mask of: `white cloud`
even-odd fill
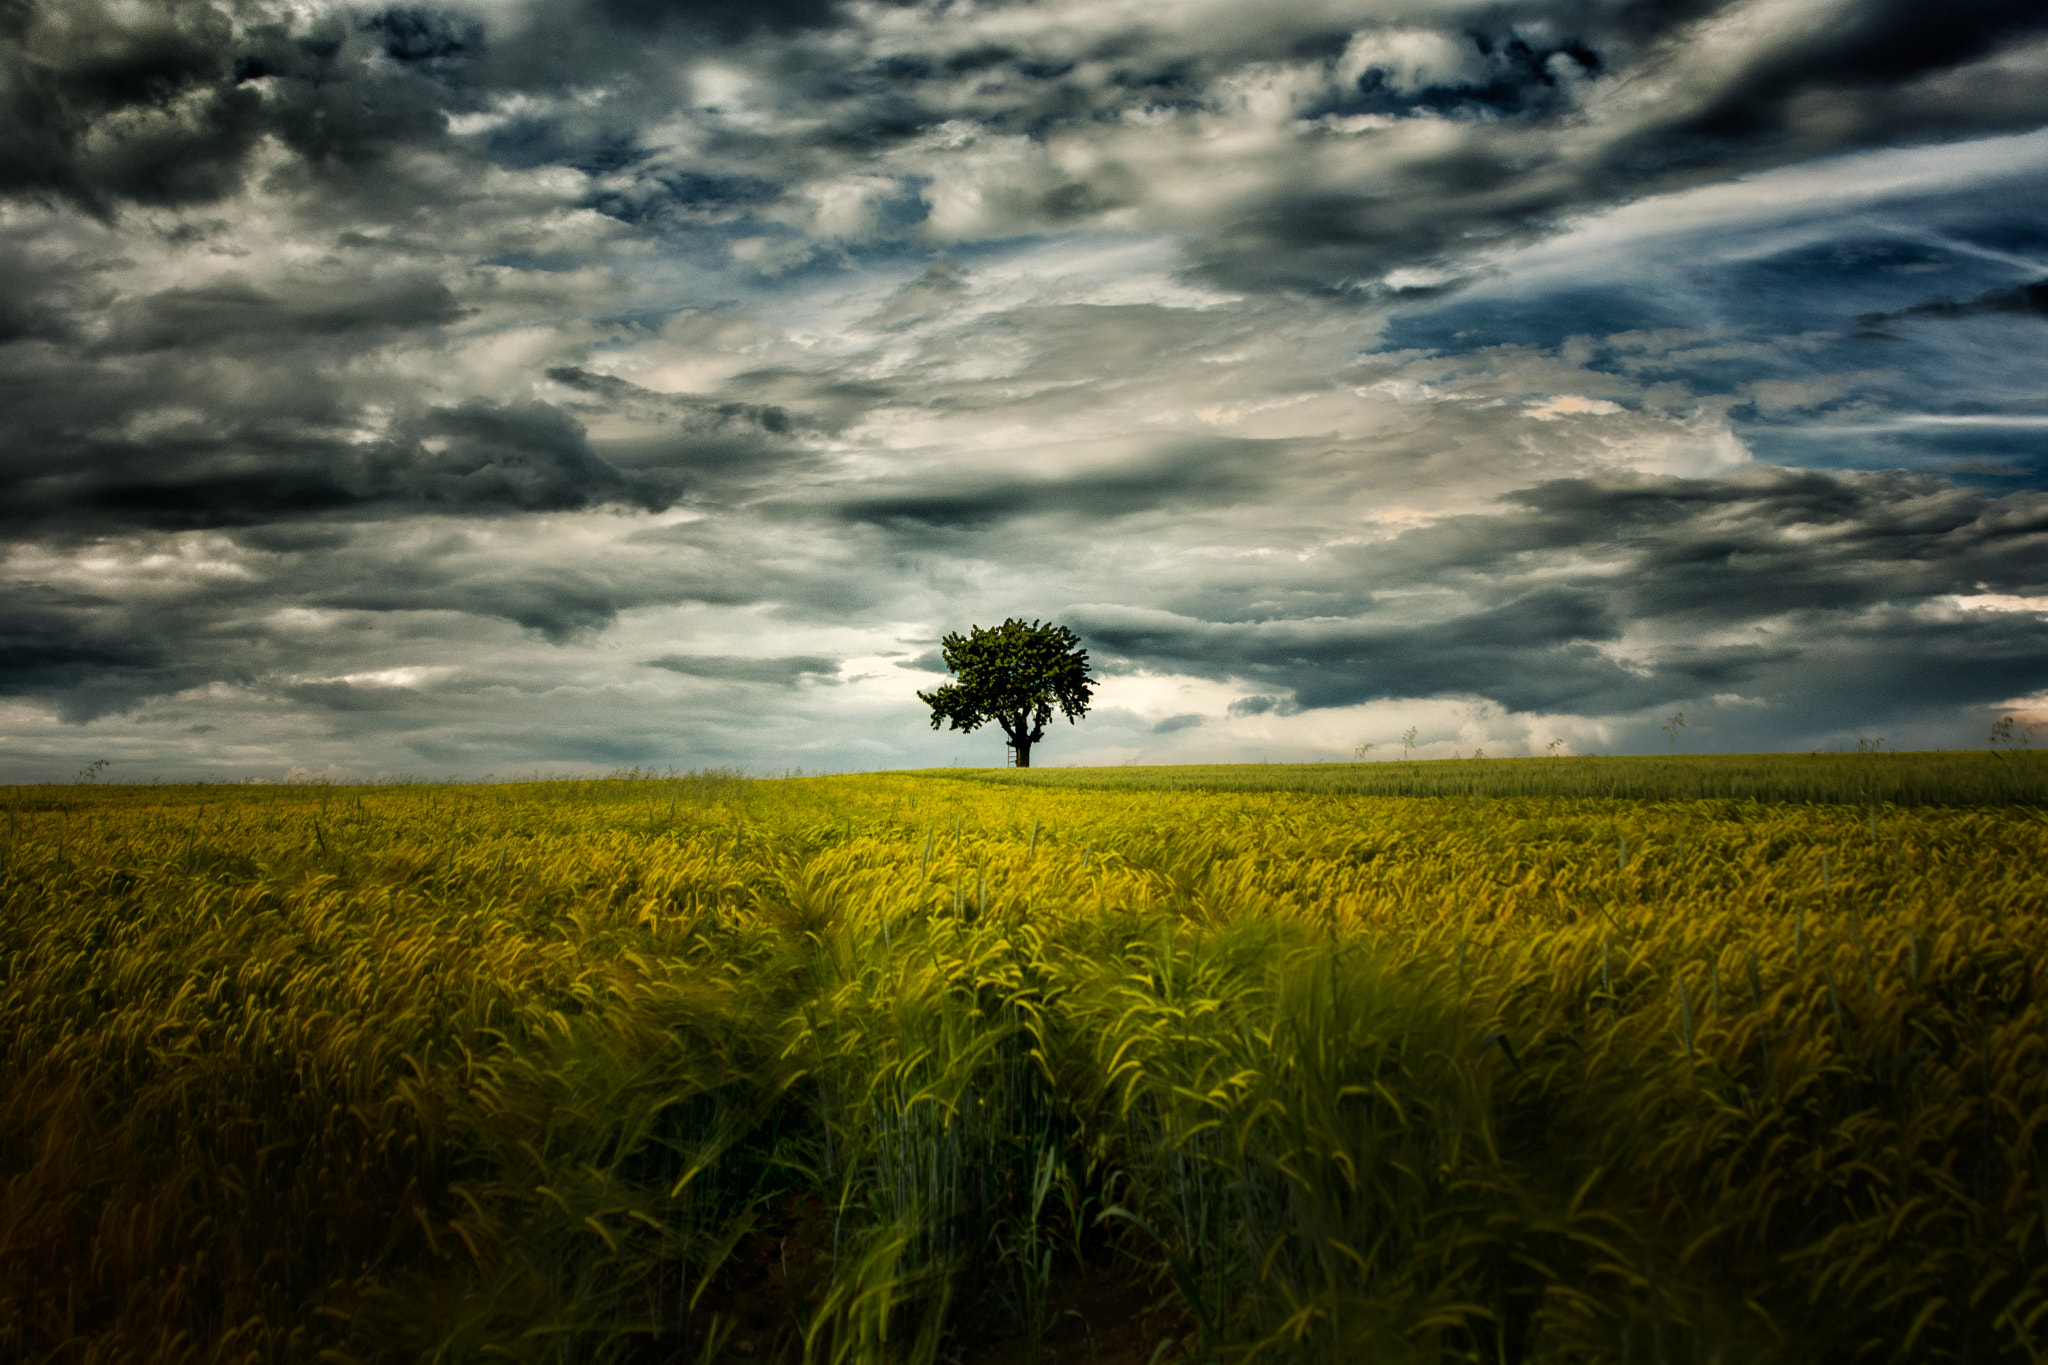
[[[1543,400],[1530,400],[1526,408],[1526,415],[1538,420],[1551,421],[1574,415],[1605,416],[1624,411],[1620,405],[1609,400],[1588,398],[1581,395],[1567,394]]]
[[[1979,593],[1949,595],[1945,600],[1956,608],[1967,611],[2048,613],[2048,595],[2035,596],[2004,593]]]

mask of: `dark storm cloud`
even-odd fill
[[[300,286],[285,296],[230,277],[199,288],[175,288],[139,298],[116,309],[108,319],[109,334],[92,349],[98,354],[133,354],[177,348],[205,348],[226,351],[265,350],[310,339],[369,334],[445,326],[463,314],[451,291],[433,275],[399,275],[381,279],[340,279]]]
[[[663,501],[728,502],[762,488],[783,484],[798,471],[817,464],[807,442],[837,425],[830,418],[777,404],[711,399],[693,395],[657,393],[621,379],[572,367],[548,369],[547,378],[580,396],[563,401],[563,407],[596,420],[612,419],[633,422],[635,434],[612,436],[603,445],[604,458],[650,498],[657,489]]]
[[[1878,329],[1890,322],[1916,318],[1949,319],[1988,315],[2015,315],[2048,318],[2048,278],[2027,283],[1989,290],[1964,300],[1946,298],[1931,300],[1891,311],[1866,313],[1856,320],[1863,329]]]
[[[546,404],[491,404],[473,401],[456,408],[432,410],[418,417],[394,452],[397,457],[376,483],[434,506],[473,509],[567,510],[636,499],[625,476],[590,452],[580,423]],[[657,509],[664,501],[657,496],[646,498],[646,505]]]
[[[590,192],[582,204],[635,227],[658,228],[678,232],[692,228],[708,228],[745,219],[754,210],[771,205],[783,196],[782,184],[755,175],[655,169],[644,174],[614,178],[616,182]],[[647,158],[644,153],[615,143],[616,151],[595,153],[549,154],[532,140],[560,136],[559,129],[539,127],[517,131],[494,143],[493,151],[510,164],[540,165],[555,161],[595,170],[597,159],[608,156],[618,162],[617,170]],[[508,155],[505,148],[514,136],[528,140],[524,151]]]
[[[585,638],[612,625],[622,612],[649,605],[694,602],[731,606],[802,601],[807,592],[786,570],[764,569],[750,576],[724,554],[667,564],[648,556],[577,562],[556,555],[509,563],[496,548],[496,534],[508,528],[501,522],[486,524],[494,534],[487,541],[456,533],[421,546],[385,547],[372,531],[341,564],[317,553],[279,567],[269,592],[312,607],[377,615],[432,613],[510,622],[556,645]],[[833,596],[832,590],[821,583],[813,592]]]
[[[123,525],[165,528],[237,527],[310,516],[388,517],[409,512],[561,511],[615,504],[661,507],[669,497],[660,479],[627,475],[592,453],[579,422],[547,404],[470,401],[457,406],[425,409],[398,422],[384,439],[350,443],[277,414],[251,413],[240,423],[183,422],[149,434],[59,427],[42,432],[37,458],[0,464],[0,487],[8,491],[6,521],[86,534]]]
[[[1108,133],[1127,117],[1227,115],[1241,74],[1280,66],[1314,79],[1294,92],[1298,146],[1260,169],[1265,188],[1242,194],[1220,187],[1204,223],[1175,214],[1198,256],[1232,284],[1339,286],[1507,232],[1540,229],[1561,214],[1726,172],[1880,144],[1902,135],[1954,136],[2030,126],[2048,109],[2048,98],[2023,77],[1948,91],[1926,81],[2010,50],[2044,25],[2036,5],[1979,2],[1954,13],[1901,3],[1836,7],[1802,22],[1753,4],[1636,5],[1560,4],[1361,16],[1357,30],[1279,12],[1260,25],[1214,26],[1197,16],[1103,23],[1087,11],[991,42],[971,23],[931,25],[922,43],[894,34],[867,47],[793,41],[758,67],[791,131],[771,145],[733,127],[712,138],[714,168],[640,157],[606,193],[606,209],[638,222],[676,211],[746,216],[853,153],[868,158],[917,143],[942,125],[1075,147],[1089,165],[981,188],[1008,210],[1013,228],[1081,222],[1110,212],[1148,214],[1161,178],[1186,174],[1173,157],[1147,158],[1145,138]],[[1387,131],[1352,144],[1335,128],[1362,117],[1453,129],[1422,144]],[[938,175],[927,201],[943,194],[946,158],[911,159],[892,171],[908,185]],[[1630,87],[1656,84],[1666,98],[1644,101]],[[1418,36],[1435,44],[1426,58],[1413,54]],[[911,211],[897,231],[923,221]]]
[[[1362,593],[1429,585],[1499,593],[1498,586],[1563,577],[1596,592],[1618,621],[1671,620],[1715,626],[1805,611],[1836,613],[1969,590],[1981,580],[2001,592],[2032,592],[2048,584],[2048,500],[2034,493],[1992,498],[1926,476],[1761,470],[1737,479],[1695,480],[1650,477],[1558,480],[1507,495],[1505,515],[1456,517],[1345,557],[1345,575]]]
[[[0,696],[59,696],[72,718],[85,718],[108,709],[108,701],[130,695],[138,686],[155,689],[198,681],[204,674],[199,668],[177,666],[159,641],[137,631],[120,603],[104,596],[54,590],[40,584],[10,583],[0,610]]]
[[[125,202],[166,206],[212,202],[241,188],[251,153],[269,135],[313,167],[361,170],[399,147],[440,139],[446,112],[467,102],[449,80],[483,42],[479,25],[426,10],[336,13],[296,24],[281,23],[258,6],[201,0],[163,0],[141,7],[98,0],[25,0],[8,6],[0,23],[0,193],[57,196],[104,214]]]
[[[1632,616],[1723,623],[1802,611],[1849,612],[1878,605],[1971,591],[1980,582],[1999,592],[2026,594],[2048,586],[2048,498],[2031,493],[1991,499],[1934,479],[1904,474],[1831,475],[1814,471],[1765,471],[1743,481],[1643,480],[1617,486],[1589,480],[1560,481],[1510,496],[1522,510],[1467,565],[1476,572],[1595,545],[1631,556],[1651,573],[1624,578],[1615,594]]]
[[[74,5],[13,4],[0,16],[0,192],[60,195],[99,209],[115,198],[165,204],[216,198],[239,185],[242,161],[261,130],[259,95],[238,88],[232,78],[232,21],[223,9],[206,3],[168,3],[137,9],[81,1]]]
[[[1991,499],[1924,477],[1776,472],[1735,480],[1560,480],[1510,495],[1506,514],[1454,518],[1317,566],[1352,585],[1351,613],[1306,619],[1230,619],[1230,594],[1197,594],[1175,611],[1097,607],[1075,615],[1084,637],[1130,664],[1286,688],[1300,707],[1342,706],[1380,698],[1473,695],[1513,710],[1613,714],[1721,692],[1800,692],[1827,675],[1898,708],[1945,696],[1952,705],[1984,702],[2037,687],[2048,674],[2048,628],[2033,614],[1922,609],[1927,601],[1987,591],[2025,596],[2048,588],[2048,498],[2032,493]],[[1388,613],[1375,599],[1424,586],[1458,594],[1457,608],[1421,623]],[[1272,709],[1270,694],[1245,701],[1245,714]],[[1645,640],[1643,652],[1612,649],[1634,634]]]
[[[529,555],[508,554],[506,542],[519,540],[519,522],[502,518],[450,524],[448,534],[416,544],[388,546],[375,527],[364,528],[345,559],[314,553],[278,563],[277,592],[310,606],[377,613],[444,613],[511,622],[556,644],[587,638],[636,608],[689,603],[726,607],[766,607],[813,624],[872,609],[888,587],[858,573],[857,547],[821,542],[804,555],[763,553],[762,541],[774,528],[710,518],[669,527],[627,530],[603,551],[580,555],[551,550],[543,539]]]
[[[512,626],[554,646],[587,641],[636,607],[691,603],[842,613],[870,606],[855,575],[810,573],[800,564],[763,565],[742,540],[701,524],[670,529],[661,543],[573,562],[558,554],[506,555],[523,539],[515,523],[500,518],[442,522],[437,535],[399,524],[256,527],[213,539],[202,552],[211,562],[195,565],[188,534],[160,534],[131,552],[158,569],[118,565],[95,591],[16,579],[0,590],[0,697],[43,698],[74,723],[113,715],[205,683],[222,683],[327,713],[402,714],[427,725],[459,691],[447,683],[418,688],[360,675],[364,651],[396,649],[404,659],[409,639],[459,651],[483,647]],[[743,682],[835,681],[837,659],[807,654],[766,658],[670,655],[649,661],[669,671]]]
[[[650,666],[685,675],[721,681],[756,682],[794,686],[807,679],[831,681],[840,669],[840,661],[825,656],[805,655],[768,658],[672,654],[644,661]]]
[[[1361,185],[1316,171],[1312,136],[1298,177],[1280,174],[1250,198],[1218,197],[1211,231],[1196,231],[1198,253],[1234,282],[1335,284],[1680,177],[1866,146],[1900,135],[1956,136],[2038,122],[2048,100],[2025,83],[1949,94],[1913,83],[1994,56],[2048,25],[2037,4],[1984,0],[1936,9],[1901,1],[1824,7],[1806,22],[1742,19],[1756,4],[1462,6],[1341,18],[1284,12],[1222,28],[1193,13],[1107,20],[1082,8],[1033,28],[955,20],[904,31],[821,0],[738,6],[647,0],[564,0],[536,5],[524,24],[459,5],[364,7],[285,22],[251,6],[179,0],[136,10],[88,1],[45,3],[11,6],[5,95],[13,111],[0,191],[58,194],[91,205],[206,202],[237,189],[257,143],[271,137],[315,174],[354,175],[405,147],[455,148],[447,116],[486,107],[496,95],[598,90],[597,101],[549,103],[492,123],[474,144],[507,166],[567,165],[601,177],[584,201],[632,225],[755,216],[800,187],[952,123],[1043,140],[1149,111],[1199,114],[1227,108],[1237,76],[1263,63],[1320,75],[1319,93],[1299,92],[1295,115],[1305,131],[1357,116],[1454,123],[1457,135],[1393,153]],[[640,131],[688,101],[673,66],[724,49],[760,86],[751,99],[774,113],[775,131],[732,120],[703,123],[686,159],[643,144]],[[1092,168],[1009,189],[1016,207],[1050,225],[1144,205],[1153,171],[1108,143]],[[922,167],[903,165],[897,232],[916,228]],[[1668,98],[1600,103],[1607,85],[1659,82]],[[1416,57],[1417,34],[1436,45]]]
[[[1041,171],[974,180],[977,195],[1004,214],[969,236],[1088,223],[1113,212],[1188,232],[1190,249],[1218,278],[1240,287],[1354,288],[1398,265],[1463,253],[1473,243],[1542,229],[1569,213],[1705,178],[1913,137],[1957,137],[2031,126],[2048,114],[2048,98],[2025,62],[1950,90],[1937,79],[2001,57],[2045,26],[2038,5],[1982,0],[1942,12],[1907,3],[1824,6],[1803,20],[1758,3],[1479,5],[1338,17],[1276,12],[1258,24],[1215,25],[1198,12],[1133,19],[1048,11],[1041,25],[994,27],[937,11],[921,29],[894,27],[817,0],[766,7],[566,0],[537,6],[528,24],[489,26],[429,7],[247,39],[236,69],[265,81],[261,108],[245,116],[314,164],[371,158],[404,143],[448,145],[445,116],[514,92],[549,98],[490,126],[473,145],[507,167],[569,166],[596,177],[579,202],[687,249],[712,249],[742,230],[780,241],[801,260],[810,193],[849,173],[877,178],[864,228],[829,230],[840,250],[954,230],[937,221],[949,170],[985,134],[1078,151]],[[1255,188],[1231,188],[1226,174],[1204,212],[1160,211],[1161,191],[1189,171],[1172,155],[1147,155],[1153,135],[1115,131],[1130,119],[1228,117],[1247,73],[1294,71],[1293,148],[1262,160]],[[643,131],[694,101],[674,65],[721,54],[752,81],[745,119],[716,103],[691,109],[686,154],[644,141]],[[1394,125],[1358,140],[1340,129],[1361,117]],[[923,147],[943,131],[955,154]],[[580,88],[598,99],[553,99]],[[1426,142],[1402,132],[1428,124]]]
[[[230,527],[284,518],[340,512],[357,506],[359,499],[325,470],[296,468],[235,469],[238,460],[194,460],[196,444],[212,455],[221,449],[212,442],[122,448],[122,464],[154,466],[149,473],[117,474],[86,486],[77,478],[47,479],[32,502],[26,497],[20,507],[49,524],[137,526],[156,528]],[[187,468],[166,478],[154,468],[183,463]],[[169,461],[150,460],[159,451],[173,456]]]
[[[1601,714],[1632,709],[1659,695],[1592,647],[1621,633],[1603,596],[1591,590],[1545,589],[1523,593],[1489,609],[1466,613],[1449,621],[1416,626],[1348,621],[1209,622],[1163,613],[1090,609],[1075,620],[1085,639],[1134,664],[1288,688],[1300,709],[1341,706],[1388,696],[1483,695],[1514,711],[1569,709]]]
[[[742,429],[778,436],[787,436],[800,421],[782,406],[709,400],[690,395],[659,394],[615,377],[597,374],[575,367],[555,367],[546,372],[549,379],[602,399],[612,405],[638,403],[694,418],[706,429]]]
[[[140,7],[99,0],[16,0],[0,18],[0,192],[62,198],[106,215],[125,203],[172,206],[213,202],[242,188],[258,146],[271,139],[316,180],[366,189],[360,178],[409,148],[451,149],[448,116],[475,111],[496,94],[618,87],[603,110],[525,115],[493,125],[478,145],[492,157],[512,166],[567,165],[601,174],[645,161],[638,126],[676,100],[674,61],[757,39],[786,42],[840,19],[830,0],[790,0],[741,6],[661,0],[569,0],[537,5],[524,23],[465,4],[351,6],[295,15],[246,0],[166,0]],[[770,181],[715,169],[655,166],[645,188],[601,191],[591,203],[633,221],[665,211],[655,201],[755,205],[779,192]],[[878,129],[890,122],[869,110],[859,120]]]
[[[835,23],[838,7],[834,0],[765,0],[745,5],[733,5],[720,0],[579,0],[567,9],[613,24],[638,36],[678,32],[694,39],[707,35],[730,41],[743,38],[762,30],[783,33]]]
[[[1465,47],[1471,59],[1456,80],[1413,71],[1394,90],[1386,65],[1373,65],[1335,95],[1330,112],[1452,119],[1457,133],[1436,138],[1429,150],[1360,161],[1374,173],[1346,179],[1280,178],[1264,200],[1247,199],[1192,246],[1216,276],[1238,287],[1351,285],[1406,262],[1462,254],[1464,242],[1546,229],[1565,214],[1738,171],[1885,144],[1900,137],[1955,137],[2032,127],[2048,115],[2038,58],[2017,68],[2034,74],[1942,87],[1936,79],[2035,35],[2048,24],[2040,6],[2006,0],[1949,10],[1908,3],[1819,7],[1809,23],[1786,23],[1783,13],[1743,33],[1739,14],[1771,7],[1728,4],[1660,8],[1654,27],[1643,24],[1649,10],[1589,6],[1549,8],[1552,31],[1569,34],[1547,54],[1503,32],[1443,30],[1446,45]],[[1662,85],[1664,99],[1636,102],[1628,90],[1640,84]]]
[[[29,253],[17,244],[0,245],[0,348],[21,341],[59,342],[73,333],[75,325],[57,282],[49,277]]]
[[[277,690],[277,695],[294,703],[329,713],[359,713],[372,717],[378,731],[390,727],[395,718],[407,712],[415,713],[422,724],[429,722],[436,699],[413,688],[336,680],[287,684]]]
[[[1813,136],[1801,123],[1816,96],[1836,102],[1850,136],[1865,142],[1897,133],[1916,119],[1936,121],[1941,132],[2025,126],[2039,119],[2040,105],[1992,84],[1981,87],[1976,109],[1957,98],[1943,108],[1914,92],[1914,83],[1984,58],[2048,30],[2048,14],[2027,0],[1971,0],[1934,10],[1908,0],[1836,6],[1813,16],[1814,22],[1786,24],[1786,38],[1765,47],[1701,104],[1663,125],[1660,131],[1684,157],[1713,157],[1730,142],[1756,142],[1783,136]],[[1909,89],[1906,99],[1896,98],[1901,85]]]
[[[559,644],[610,625],[624,606],[633,605],[636,594],[598,576],[569,569],[539,568],[515,575],[479,577],[446,571],[417,582],[407,578],[403,562],[388,565],[378,580],[340,590],[308,595],[317,606],[374,613],[443,612],[502,618]]]
[[[1030,477],[972,473],[916,481],[894,490],[884,488],[829,505],[832,514],[847,521],[873,523],[907,531],[976,529],[1015,519],[1048,516],[1085,522],[1112,519],[1169,508],[1225,506],[1255,493],[1261,482],[1261,469],[1285,457],[1286,443],[1214,439],[1183,442],[1125,465],[1091,469],[1075,475]]]

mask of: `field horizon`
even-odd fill
[[[601,772],[439,778],[415,775],[268,777],[130,781],[85,775],[68,782],[0,782],[0,793],[91,788],[156,790],[245,786],[282,788],[501,787],[571,783],[675,781],[710,778],[752,781],[871,776],[967,777],[1059,786],[1169,790],[1309,791],[1357,795],[1552,795],[1652,799],[1688,796],[1853,804],[1875,799],[1903,804],[2000,804],[2048,802],[2048,750],[1984,748],[1881,751],[1765,751],[1725,754],[1533,755],[1228,764],[1127,762],[1113,765],[1041,764],[1025,770],[996,764],[887,769],[807,770],[799,765],[756,771],[736,765],[689,769],[620,766]]]

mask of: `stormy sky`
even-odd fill
[[[312,0],[0,0],[0,780],[63,779],[101,758],[108,778],[544,774],[640,766],[855,769],[1001,761],[1001,735],[934,733],[914,692],[943,680],[939,636],[1015,615],[1074,627],[1103,679],[1092,716],[1049,733],[1040,764],[1382,757],[1420,755],[1637,752],[1694,751],[1982,746],[1992,718],[2048,715],[2048,10],[2033,0],[998,0],[976,3],[851,0],[471,0],[391,7]]]

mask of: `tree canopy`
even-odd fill
[[[1087,712],[1094,685],[1079,638],[1065,626],[1011,618],[994,628],[971,626],[966,637],[953,632],[942,639],[943,659],[957,681],[916,695],[932,708],[932,729],[946,722],[949,728],[969,733],[990,720],[999,725],[1016,751],[1018,767],[1029,767],[1031,747],[1041,740],[1056,705],[1071,723]]]

